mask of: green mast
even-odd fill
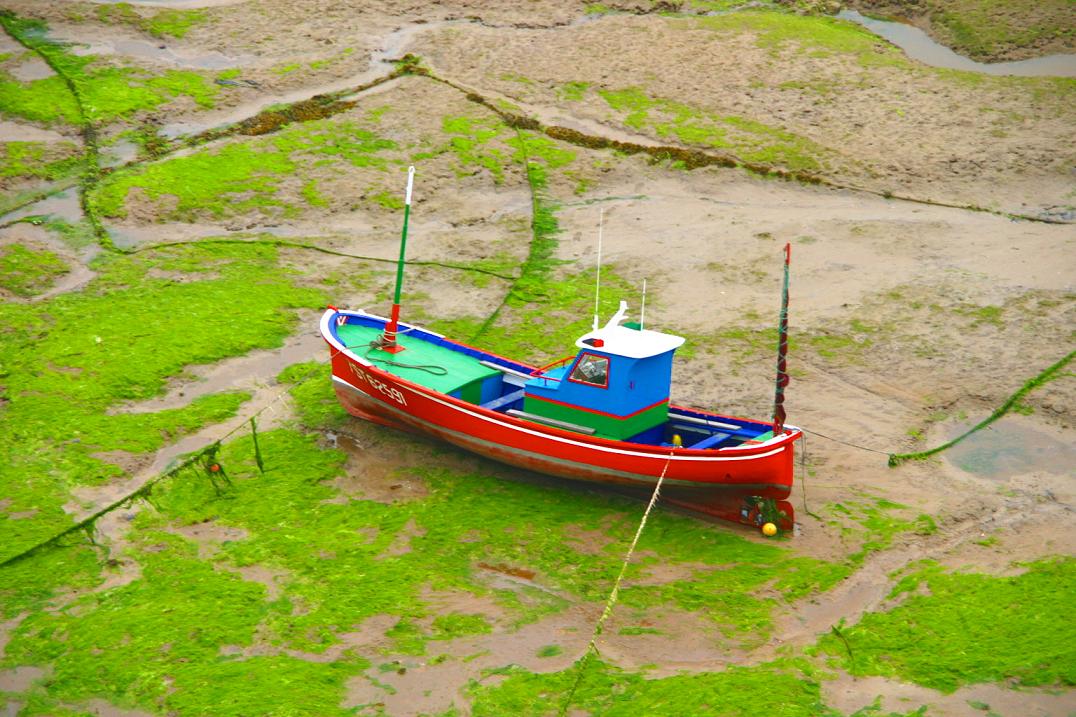
[[[415,168],[411,165],[408,169],[408,175],[405,199],[405,209],[396,277],[396,281],[393,304],[390,319],[386,325],[379,343],[382,350],[392,353],[396,353],[405,349],[396,343],[399,319],[408,226]]]

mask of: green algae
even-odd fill
[[[51,181],[61,179],[77,174],[81,170],[83,162],[76,145],[66,141],[54,144],[42,142],[27,142],[13,141],[0,144],[0,178],[37,178]]]
[[[70,222],[64,219],[55,217],[40,217],[32,218],[28,217],[34,224],[38,223],[62,241],[69,247],[73,249],[82,249],[96,243],[93,228],[88,221],[83,220],[75,222]]]
[[[99,554],[90,544],[87,536],[78,536],[72,540],[77,541],[79,537],[87,537],[81,544],[75,543],[59,549],[39,553],[31,560],[24,560],[0,567],[0,619],[10,619],[25,611],[41,610],[61,590],[78,590],[90,588],[99,584],[102,578]],[[35,516],[24,520],[36,520]]]
[[[301,423],[306,426],[315,427],[321,430],[332,430],[340,427],[349,419],[349,414],[342,408],[331,387],[329,366],[319,362],[307,362],[300,364],[296,364],[283,371],[277,378],[279,382],[293,385],[289,392]]]
[[[912,509],[908,506],[864,493],[859,493],[841,502],[829,504],[823,508],[827,524],[838,529],[843,536],[860,542],[858,549],[847,556],[846,563],[857,568],[872,554],[887,549],[898,535],[905,533],[931,534],[937,530],[937,525],[929,515],[921,514],[911,517]]]
[[[80,117],[76,101],[61,78],[52,76],[27,83],[16,81],[8,75],[0,72],[0,114],[18,117],[45,123],[62,122],[69,124],[78,124]]]
[[[91,203],[102,216],[123,217],[127,214],[126,203],[131,190],[138,190],[160,207],[165,218],[188,220],[204,215],[222,217],[250,211],[297,213],[301,206],[325,206],[329,201],[316,190],[311,178],[305,178],[307,190],[294,198],[280,195],[280,181],[290,175],[304,176],[304,170],[326,162],[330,164],[346,163],[358,167],[384,168],[388,161],[379,154],[396,147],[395,143],[379,137],[349,121],[318,120],[288,127],[269,137],[230,143],[224,146],[117,171],[104,178],[90,197]]]
[[[442,130],[450,139],[447,146],[439,150],[422,154],[420,158],[447,151],[456,156],[456,173],[462,177],[483,169],[488,171],[494,183],[498,185],[504,183],[506,169],[513,164],[520,165],[528,172],[528,177],[540,192],[547,188],[546,171],[562,168],[576,158],[575,152],[542,135],[527,131],[514,131],[498,117],[476,117],[462,115],[443,117]]]
[[[286,75],[295,72],[302,68],[301,63],[290,63],[275,67],[271,70],[278,75]]]
[[[170,36],[181,40],[194,27],[205,23],[208,18],[204,10],[189,10],[167,9],[158,12],[149,18],[145,26],[146,31],[156,37]]]
[[[874,66],[882,64],[911,65],[900,51],[865,28],[852,22],[827,16],[813,15],[807,16],[781,12],[743,11],[693,19],[695,26],[725,34],[754,33],[758,47],[777,53],[790,46],[811,52],[814,57],[827,57],[837,54],[849,54],[857,56],[861,64]]]
[[[71,525],[71,517],[61,509],[73,485],[101,483],[124,473],[117,463],[157,449],[178,436],[233,415],[248,395],[240,391],[202,396],[183,407],[150,413],[125,412],[124,403],[152,398],[164,391],[167,378],[179,374],[187,365],[212,362],[258,348],[278,346],[294,325],[293,307],[317,305],[321,298],[317,292],[293,286],[291,273],[277,266],[275,248],[248,245],[210,248],[184,246],[138,256],[104,256],[93,264],[100,274],[82,293],[65,295],[34,304],[0,305],[0,470],[0,499],[7,499],[9,513],[37,510],[32,519],[0,519],[0,541],[5,559]]]
[[[431,639],[438,640],[448,640],[463,636],[486,634],[492,633],[492,628],[488,621],[483,615],[452,612],[435,617],[432,624]]]
[[[590,87],[590,83],[577,81],[562,84],[558,89],[558,93],[561,98],[565,100],[578,102],[584,99],[586,91]]]
[[[648,550],[706,567],[694,571],[691,578],[657,586],[623,588],[621,600],[627,606],[650,607],[671,603],[689,611],[699,611],[718,626],[727,637],[735,638],[746,646],[755,646],[768,638],[772,630],[772,615],[776,608],[814,594],[825,592],[851,572],[850,566],[792,554],[786,549],[770,544],[749,541],[733,533],[713,530],[711,526],[688,519],[673,520],[664,518],[649,525],[639,544],[639,550]]]
[[[686,715],[725,717],[730,715],[755,714],[777,717],[835,717],[839,714],[823,705],[818,680],[806,661],[778,661],[751,667],[730,667],[724,671],[650,679],[643,674],[624,671],[600,660],[591,660],[583,675],[578,675],[576,666],[555,673],[535,674],[514,666],[497,673],[506,677],[499,684],[488,686],[474,681],[468,690],[472,699],[472,713],[477,717],[491,717],[503,715],[538,716],[581,712],[611,717],[641,715],[680,717]],[[572,690],[578,676],[578,688]]]
[[[943,2],[931,0],[918,9],[929,17],[932,32],[940,36],[940,42],[958,53],[982,61],[996,61],[1006,51],[1015,48],[1035,48],[1055,38],[1073,38],[1073,4],[1067,0],[1042,0],[1017,2],[996,0],[947,0]]]
[[[405,202],[398,195],[384,190],[373,195],[372,198],[375,202],[386,209],[395,210],[403,209]]]
[[[1071,647],[1076,637],[1076,627],[1058,600],[1076,590],[1076,560],[1069,557],[1026,563],[1027,571],[1017,576],[1001,577],[969,572],[948,572],[932,561],[901,579],[889,597],[905,599],[889,612],[869,613],[855,626],[841,630],[845,643],[833,635],[822,638],[818,648],[854,675],[883,675],[951,693],[962,685],[1010,680],[1024,686],[1076,686],[1076,666]]]
[[[309,179],[303,186],[301,191],[302,195],[309,205],[313,207],[325,207],[329,204],[328,200],[318,189],[318,184],[316,179]]]
[[[733,115],[721,115],[696,108],[684,103],[662,98],[651,97],[637,87],[618,90],[600,90],[599,94],[612,109],[625,113],[623,123],[633,129],[654,131],[659,137],[674,137],[684,143],[718,149],[728,149],[744,161],[757,164],[780,165],[790,170],[813,171],[821,168],[830,152],[816,143],[804,137],[751,119]]]
[[[502,184],[504,180],[504,167],[507,161],[506,151],[501,147],[488,146],[490,142],[508,130],[508,126],[495,117],[479,118],[464,116],[445,116],[442,121],[442,131],[450,137],[448,148],[455,155],[457,162],[456,173],[460,176],[472,175],[477,169],[484,168],[489,172],[495,184]]]
[[[204,10],[185,10],[169,9],[161,10],[148,17],[141,14],[130,3],[120,2],[118,3],[98,6],[96,10],[97,18],[100,22],[108,24],[123,24],[133,27],[161,39],[167,36],[182,39],[194,26],[207,23],[208,17]]]
[[[154,109],[179,96],[188,96],[202,107],[213,107],[219,88],[203,75],[188,71],[170,70],[156,75],[134,68],[109,65],[94,56],[81,56],[73,54],[63,45],[46,38],[47,26],[42,21],[16,17],[8,13],[0,13],[0,24],[19,41],[39,54],[58,75],[28,82],[20,82],[0,72],[0,114],[13,115],[44,123],[63,122],[76,125],[86,123],[97,124],[109,122],[143,110]]]
[[[69,267],[61,258],[51,251],[31,248],[20,244],[0,245],[0,289],[5,289],[19,297],[30,297],[41,293],[50,287],[57,278],[69,272]]]
[[[369,665],[355,658],[320,665],[282,654],[228,656],[221,648],[249,648],[255,641],[256,631],[272,610],[265,588],[198,558],[195,544],[164,531],[145,529],[136,531],[129,557],[137,560],[142,576],[128,585],[78,598],[62,613],[36,612],[24,621],[6,651],[6,664],[49,664],[48,693],[53,698],[71,702],[104,696],[114,704],[182,714],[204,714],[210,705],[213,715],[277,714],[279,704],[296,704],[323,715],[348,714],[340,708],[345,680]]]

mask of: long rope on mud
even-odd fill
[[[192,245],[217,244],[235,245],[239,244],[264,245],[309,250],[335,256],[373,262],[397,264],[397,260],[385,258],[353,254],[312,244],[282,239],[261,237],[256,239],[198,239],[187,241],[165,242],[145,245],[131,250],[119,250],[123,253],[132,254],[172,247]],[[432,266],[454,270],[480,273],[507,281],[515,281],[517,277],[478,267],[428,260],[406,260],[405,264],[412,266]]]
[[[933,448],[917,452],[903,453],[895,453],[865,446],[810,429],[800,428],[804,432],[856,449],[887,456],[889,467],[897,467],[908,461],[923,460],[942,452],[956,445],[971,435],[985,428],[1008,413],[1024,398],[1034,390],[1059,377],[1065,368],[1076,356],[1076,349],[1034,377],[1028,380],[1000,406],[984,419],[957,437]]]
[[[999,407],[992,412],[989,416],[959,436],[934,448],[918,452],[898,454],[890,454],[888,463],[890,467],[896,467],[909,460],[922,460],[941,452],[955,445],[974,433],[988,426],[1010,411],[1023,398],[1033,390],[1045,384],[1057,376],[1076,356],[1076,349],[1036,376],[1026,382]]]
[[[110,250],[115,248],[111,238],[98,217],[89,197],[90,193],[95,187],[100,175],[100,156],[97,138],[97,130],[87,112],[78,84],[50,54],[42,50],[42,45],[58,45],[42,36],[34,39],[29,38],[24,28],[19,27],[19,20],[12,11],[4,9],[0,11],[0,22],[6,33],[18,43],[33,53],[59,77],[73,98],[76,108],[85,151],[83,157],[85,163],[79,181],[79,199],[81,208],[93,231],[95,237],[103,248]]]
[[[0,561],[0,568],[10,565],[49,547],[57,546],[63,538],[80,531],[85,532],[92,544],[94,525],[98,519],[120,507],[132,504],[136,500],[143,499],[151,502],[150,497],[156,485],[179,474],[184,470],[199,463],[216,491],[221,492],[218,478],[226,484],[231,485],[226,472],[217,460],[216,455],[222,449],[223,442],[248,426],[252,432],[256,463],[260,472],[264,473],[264,465],[257,439],[257,417],[274,406],[290,392],[314,378],[323,378],[317,374],[312,375],[280,391],[263,407],[222,436],[198,451],[189,455],[178,464],[146,481],[133,491],[98,510],[86,518],[16,554]]]
[[[800,453],[800,479],[802,503],[805,513],[821,521],[824,518],[809,509],[807,502],[807,495],[806,480],[809,473],[807,455],[807,435],[804,431],[801,436],[802,447]]]
[[[873,189],[849,183],[804,170],[786,168],[779,165],[748,161],[732,153],[707,151],[680,145],[655,145],[621,141],[598,135],[590,135],[571,128],[555,125],[544,125],[537,119],[503,109],[488,98],[462,85],[434,74],[424,67],[416,65],[409,69],[410,73],[427,77],[464,93],[467,99],[486,108],[495,114],[510,127],[540,132],[555,140],[594,150],[606,149],[629,154],[644,154],[656,161],[679,161],[688,170],[710,166],[741,169],[758,176],[869,194],[886,199],[991,214],[1017,220],[1051,224],[1069,224],[1066,220],[1048,216],[1013,213],[972,204],[945,201],[899,194],[886,190]]]
[[[527,149],[527,144],[519,128],[514,128],[519,144],[520,152],[531,197],[531,240],[529,244],[528,259],[524,261],[521,267],[520,275],[514,278],[511,285],[502,298],[501,302],[468,339],[468,342],[474,344],[493,326],[512,297],[517,294],[516,290],[520,283],[526,278],[528,271],[533,265],[529,260],[534,253],[538,237],[538,226],[536,220],[539,214],[540,199],[531,170],[530,158]]]
[[[559,717],[565,717],[585,673],[584,668],[591,654],[598,654],[596,643],[603,630],[604,624],[610,615],[618,599],[620,587],[626,571],[651,512],[658,499],[664,479],[673,456],[671,451],[655,486],[647,507],[642,516],[636,532],[622,563],[620,570],[608,597],[601,615],[596,623],[586,651],[578,663],[577,674],[572,686],[559,712]]]
[[[807,433],[850,447],[865,451],[887,456],[892,454],[887,451],[869,447],[845,440],[827,435],[811,429],[807,429],[800,427],[800,430]]]

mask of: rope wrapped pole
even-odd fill
[[[786,361],[788,345],[788,317],[789,283],[790,243],[786,243],[785,250],[784,274],[781,306],[779,320],[778,351],[773,419],[773,433],[775,437],[783,432],[786,416],[784,405],[784,392],[789,383]]]

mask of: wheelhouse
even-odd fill
[[[576,342],[579,353],[542,370],[524,385],[524,413],[576,427],[589,428],[594,435],[619,440],[630,439],[666,423],[668,416],[673,354],[685,341],[682,337],[644,329],[635,324],[622,324],[628,305],[622,301],[618,311],[605,326],[587,333]]]

